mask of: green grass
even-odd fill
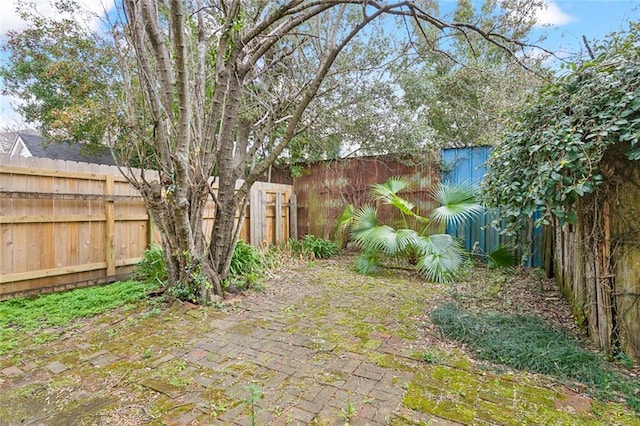
[[[126,281],[103,286],[84,288],[61,293],[56,293],[40,296],[36,298],[18,298],[0,302],[0,355],[6,352],[17,345],[20,338],[27,334],[36,334],[33,340],[37,343],[43,343],[53,338],[50,332],[42,333],[45,337],[39,337],[38,332],[51,327],[64,326],[74,319],[90,317],[144,298],[147,291],[157,286],[157,284]]]
[[[490,314],[473,315],[462,310],[454,304],[445,304],[434,309],[431,314],[431,318],[445,336],[464,343],[476,350],[479,358],[509,366],[517,369],[546,374],[562,379],[568,379],[580,382],[595,390],[595,395],[603,399],[622,397],[626,400],[628,406],[636,412],[640,412],[640,385],[612,369],[602,357],[581,347],[579,342],[564,332],[556,329],[546,322],[535,316]]]

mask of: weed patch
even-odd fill
[[[482,359],[506,365],[517,369],[546,374],[562,379],[568,379],[580,382],[594,389],[597,397],[605,399],[624,398],[628,406],[640,413],[640,400],[638,396],[638,385],[614,370],[597,354],[582,348],[577,341],[566,333],[556,329],[546,322],[534,316],[524,315],[486,314],[474,315],[460,309],[456,304],[445,304],[434,309],[431,314],[431,318],[444,335],[466,344],[477,351],[477,355]]]
[[[57,333],[43,330],[52,327],[66,326],[72,319],[91,317],[109,310],[129,304],[146,296],[146,292],[157,285],[153,283],[143,283],[132,281],[126,281],[103,286],[78,289],[67,292],[50,294],[31,299],[25,298],[18,298],[0,302],[0,354],[4,353],[17,345],[19,337],[25,334],[43,332],[38,334],[35,339],[36,343],[43,343],[57,338]]]
[[[311,235],[306,235],[300,240],[290,240],[291,252],[298,254],[314,259],[323,259],[328,258],[338,253],[339,249],[337,245],[331,241]]]

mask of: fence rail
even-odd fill
[[[128,274],[143,252],[158,237],[141,196],[120,173],[116,167],[43,159],[10,157],[0,154],[0,300],[19,295],[31,294],[117,280]],[[295,224],[295,198],[290,185],[272,184],[257,182],[251,190],[249,204],[240,236],[244,240],[259,246],[282,242],[290,236],[290,224]],[[211,232],[216,205],[211,201],[206,205],[203,223],[206,232]]]

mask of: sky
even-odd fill
[[[546,8],[538,12],[537,17],[538,24],[534,31],[533,36],[545,35],[546,39],[539,45],[549,50],[558,51],[562,57],[572,53],[577,53],[584,50],[582,35],[586,36],[589,40],[605,38],[607,34],[625,29],[629,20],[640,21],[640,0],[547,0]],[[7,96],[0,94],[0,131],[4,129],[17,129],[25,126],[20,116],[12,107],[12,99]],[[0,43],[4,43],[6,32],[10,30],[18,30],[24,26],[14,11],[14,7],[6,8],[6,3],[22,0],[3,0],[3,10],[0,16]],[[79,0],[97,13],[111,8],[116,0]],[[51,16],[53,10],[49,4],[49,0],[34,0],[39,12],[45,16]],[[442,11],[455,7],[455,0],[441,0],[441,7]],[[7,53],[0,53],[0,64],[7,60]],[[0,80],[0,92],[3,84]],[[471,0],[475,4],[477,0]]]

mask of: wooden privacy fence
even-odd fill
[[[545,230],[545,253],[544,266],[548,273],[554,276],[561,290],[571,303],[577,323],[583,327],[598,346],[608,352],[621,350],[635,358],[640,358],[640,217],[637,212],[640,207],[640,171],[636,168],[629,171],[626,181],[619,182],[615,190],[588,195],[580,199],[577,206],[578,222],[573,225],[556,223]]]
[[[115,167],[37,158],[18,158],[0,154],[0,300],[10,297],[113,281],[124,277],[140,259],[149,243],[158,239],[142,198]],[[290,185],[258,183],[253,186],[241,234],[242,239],[259,246],[287,241],[291,226],[294,230],[291,236],[295,238],[295,198]],[[212,229],[215,207],[212,200],[206,206],[203,225],[207,233]]]

